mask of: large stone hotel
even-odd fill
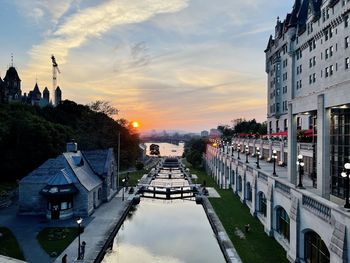
[[[266,58],[267,88],[267,119],[269,139],[233,138],[232,142],[221,147],[208,146],[205,158],[207,170],[223,188],[231,188],[250,209],[251,213],[261,221],[267,234],[273,236],[285,249],[289,262],[350,262],[350,211],[345,204],[349,183],[350,170],[344,170],[344,165],[350,162],[350,6],[350,0],[296,0],[290,13],[283,19],[277,19],[274,36],[270,36],[265,50]]]

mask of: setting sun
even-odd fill
[[[138,128],[139,126],[139,122],[135,121],[133,123],[132,121],[132,125],[134,128]]]

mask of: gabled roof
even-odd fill
[[[113,156],[113,150],[114,149],[111,148],[103,150],[86,151],[82,151],[82,154],[85,158],[93,170],[97,175],[106,175],[108,171],[109,165],[111,163]]]
[[[89,191],[90,191],[98,186],[102,183],[101,179],[94,173],[92,169],[83,156],[82,156],[80,151],[76,152],[78,153],[70,152],[63,153],[63,155],[68,163],[73,172],[81,184]],[[81,156],[84,163],[83,165],[77,165],[75,162],[75,158],[73,158],[77,156]]]
[[[49,185],[63,183],[67,182],[78,183],[78,182],[86,189],[90,191],[103,183],[101,180],[94,172],[88,163],[81,154],[80,150],[77,153],[70,152],[64,153],[56,158],[50,159],[43,164],[39,167],[30,173],[19,182],[22,183],[39,183]],[[85,161],[83,165],[77,165],[72,157],[81,156],[81,159]]]
[[[70,172],[68,171],[73,172],[62,154],[56,158],[49,159],[36,169],[34,170],[21,180],[20,182],[29,183],[42,183],[47,184],[49,180],[63,169],[65,169],[68,173]]]

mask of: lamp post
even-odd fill
[[[274,149],[272,155],[273,165],[274,163],[273,168],[273,176],[277,176],[276,171],[276,165],[277,155],[277,151],[275,150]]]
[[[346,194],[345,199],[346,197],[344,208],[350,208],[349,199],[349,183],[350,167],[350,163],[346,163],[344,166],[345,170],[341,174],[342,177],[345,178],[345,191],[346,189],[345,196]]]
[[[248,159],[249,151],[249,146],[247,145],[245,146],[246,158],[246,163],[249,163]]]
[[[81,224],[83,220],[80,216],[76,221],[78,225],[78,258],[76,259],[80,260],[81,258],[81,249],[80,238],[81,228]]]
[[[257,162],[256,163],[257,165],[257,169],[260,169],[259,163],[260,153],[260,149],[258,146],[256,149]]]
[[[237,147],[238,154],[238,158],[236,159],[240,160],[240,154],[241,146],[239,143]]]
[[[122,197],[122,201],[124,201],[124,194],[125,182],[125,178],[122,179],[123,186]]]
[[[299,182],[297,186],[299,188],[304,188],[302,182],[302,177],[304,172],[303,168],[304,166],[303,157],[300,153],[297,158],[298,158],[297,164],[299,169]]]

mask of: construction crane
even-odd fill
[[[61,74],[60,73],[60,69],[59,71],[58,65],[54,56],[54,55],[51,56],[52,64],[53,80],[53,86],[52,99],[53,97],[55,101],[53,101],[53,102],[56,107],[57,103],[55,96],[55,91],[57,87],[57,73]]]

